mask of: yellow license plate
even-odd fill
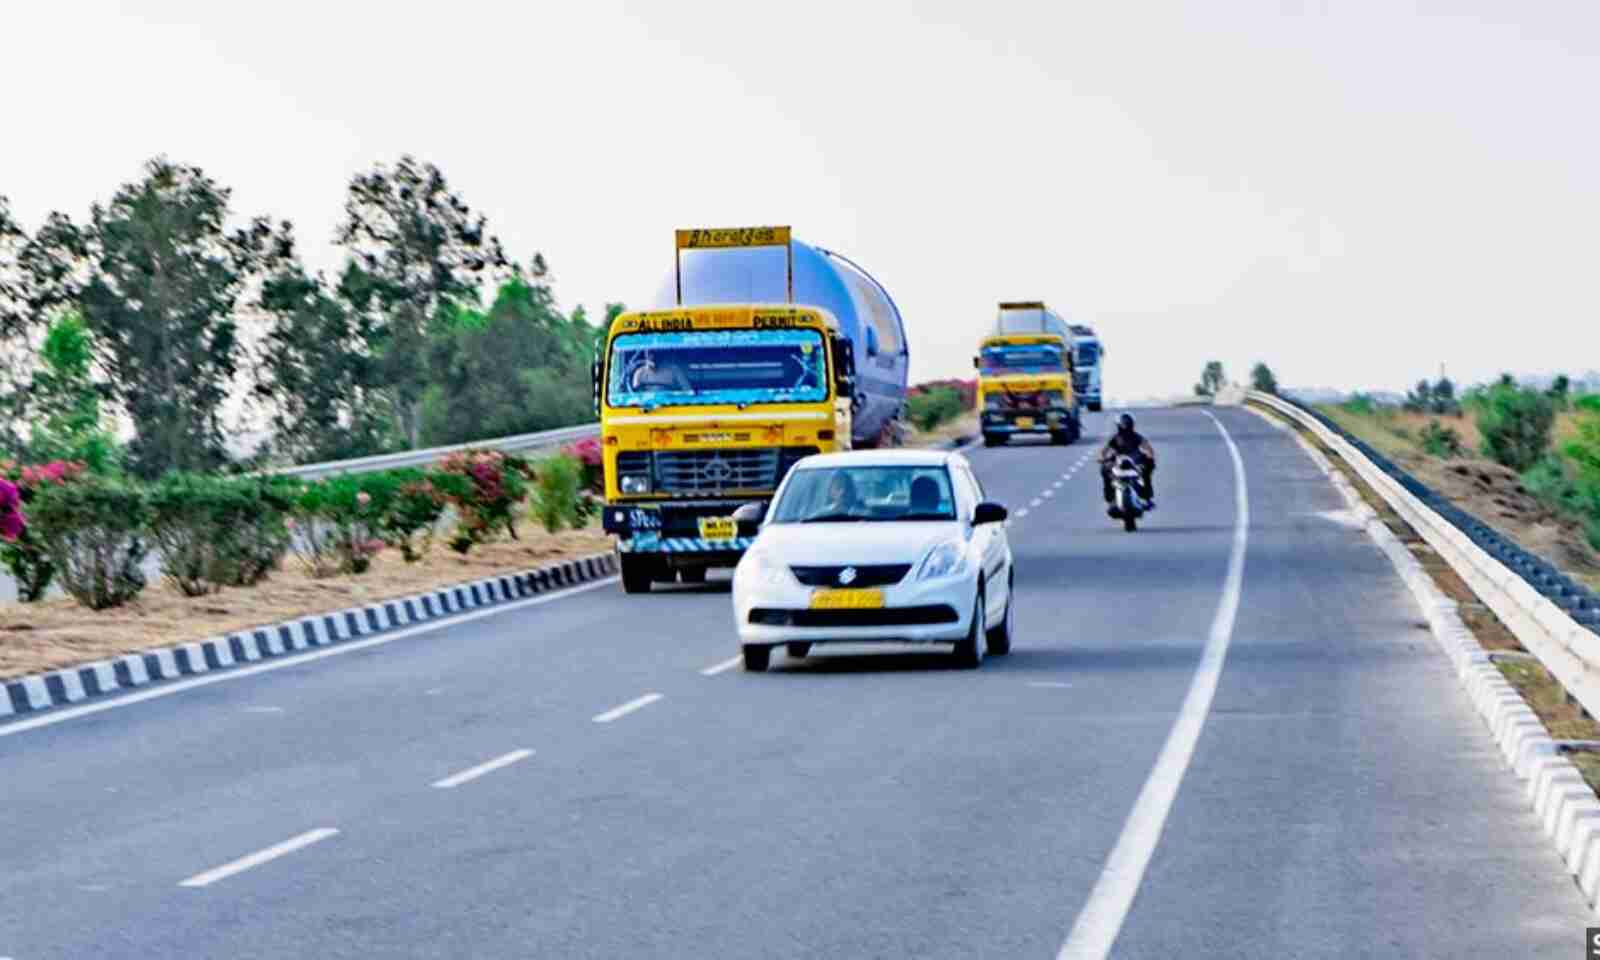
[[[704,517],[699,519],[698,524],[701,538],[709,540],[730,540],[735,538],[737,533],[737,524],[731,517]]]
[[[1035,422],[1032,417],[1018,417],[1015,422],[1017,428],[1022,429],[1032,428]]]
[[[875,609],[884,607],[883,590],[873,589],[824,589],[813,591],[809,606],[814,609]]]

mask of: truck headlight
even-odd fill
[[[962,543],[953,540],[940,543],[931,548],[919,566],[915,577],[918,581],[959,574],[965,571],[966,563],[966,552]]]
[[[646,494],[651,492],[651,480],[649,474],[623,474],[619,480],[619,489],[624,494]]]

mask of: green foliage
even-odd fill
[[[279,484],[254,478],[224,477],[188,474],[168,474],[149,489],[150,535],[160,554],[163,574],[186,596],[200,596],[230,585],[244,586],[256,584],[276,568],[288,546],[288,530],[285,524],[288,491]]]
[[[1200,382],[1194,386],[1194,391],[1197,396],[1208,397],[1214,397],[1220,389],[1226,382],[1226,377],[1223,365],[1220,361],[1210,361],[1205,365]]]
[[[305,485],[292,504],[292,549],[312,577],[323,578],[339,573],[360,574],[369,570],[373,558],[386,545],[379,535],[382,513],[388,504],[375,501],[370,489],[385,489],[370,475],[339,474]]]
[[[907,416],[916,428],[925,432],[933,430],[944,423],[956,419],[964,412],[960,392],[947,387],[939,387],[911,395],[906,400]]]
[[[136,435],[128,450],[128,468],[139,477],[154,478],[170,470],[204,471],[228,462],[221,413],[244,353],[232,310],[253,268],[253,248],[246,235],[231,238],[225,231],[230,193],[198,169],[158,159],[149,162],[142,180],[120,187],[107,207],[94,206],[85,241],[93,269],[78,302],[107,374],[109,391],[133,422]]]
[[[1473,392],[1470,402],[1483,444],[1482,452],[1493,460],[1520,472],[1530,469],[1544,457],[1549,448],[1555,410],[1550,398],[1536,390],[1502,383]]]
[[[1377,404],[1371,396],[1357,391],[1340,404],[1341,408],[1352,414],[1363,416],[1373,416],[1377,409]]]
[[[589,365],[598,330],[588,323],[580,307],[569,319],[556,310],[550,288],[515,276],[500,287],[491,307],[486,312],[450,305],[429,335],[427,358],[430,385],[422,404],[422,443],[429,446],[462,443],[493,436],[506,436],[581,423],[593,417]]]
[[[73,482],[40,487],[29,504],[30,527],[36,530],[56,569],[63,589],[83,606],[98,610],[119,606],[135,598],[147,583],[141,567],[146,554],[145,532],[148,528],[149,506],[147,494],[139,486],[119,479],[86,475]]]
[[[1274,395],[1278,393],[1278,385],[1272,370],[1264,363],[1258,362],[1252,370],[1252,386],[1254,390]]]
[[[1406,410],[1419,413],[1430,413],[1438,415],[1460,415],[1461,405],[1457,399],[1455,385],[1448,377],[1442,377],[1436,382],[1430,383],[1427,379],[1420,380],[1414,389],[1408,392],[1404,406]]]
[[[422,559],[431,543],[434,530],[444,512],[446,501],[442,492],[437,489],[429,472],[406,468],[363,474],[361,488],[372,497],[372,503],[377,512],[377,528],[380,538],[389,546],[400,550],[405,561],[411,563]]]
[[[373,354],[378,381],[387,393],[405,442],[414,447],[420,442],[423,397],[428,385],[427,335],[429,326],[446,310],[476,303],[479,278],[486,272],[510,267],[497,238],[488,234],[484,216],[475,214],[451,189],[439,168],[404,155],[392,168],[381,164],[351,180],[337,241],[348,250],[352,261],[341,284],[341,295],[371,325]],[[537,277],[545,273],[543,259],[535,256],[534,271]]]
[[[1558,411],[1565,410],[1570,406],[1572,381],[1568,375],[1560,374],[1553,378],[1550,388],[1546,391]]]
[[[367,456],[399,447],[391,410],[382,393],[372,343],[375,333],[371,312],[354,310],[328,290],[322,277],[308,275],[298,259],[287,223],[264,239],[263,254],[266,274],[255,305],[268,321],[254,393],[272,406],[273,446],[294,463],[319,462]]]
[[[113,434],[102,426],[99,389],[93,380],[94,345],[83,320],[77,310],[63,310],[49,326],[39,356],[40,365],[31,382],[31,412],[34,417],[27,446],[29,458],[36,461],[67,460],[85,463],[92,472],[105,474],[119,471],[122,453]]]
[[[531,498],[533,515],[549,533],[556,533],[565,526],[578,527],[587,522],[590,499],[582,492],[582,464],[575,458],[565,454],[556,454],[539,461],[534,468],[534,479]]]
[[[1423,429],[1418,440],[1424,452],[1432,456],[1447,459],[1458,457],[1463,453],[1461,435],[1452,427],[1443,427],[1436,418],[1430,421]]]

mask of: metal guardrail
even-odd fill
[[[1441,496],[1321,414],[1291,400],[1251,391],[1248,398],[1302,425],[1346,462],[1439,554],[1514,635],[1593,716],[1600,716],[1600,598]]]
[[[387,469],[426,466],[451,453],[463,450],[488,448],[510,453],[552,447],[599,435],[599,424],[591,423],[575,426],[447,446],[267,470],[265,474],[295,477],[310,480],[345,473],[361,473]]]

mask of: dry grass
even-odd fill
[[[206,597],[186,598],[164,581],[151,584],[134,604],[107,611],[89,611],[67,598],[50,599],[36,604],[0,603],[0,678],[10,678],[93,661],[119,654],[205,638],[319,613],[420,592],[498,574],[525,570],[559,560],[610,550],[610,538],[596,527],[550,535],[539,529],[521,531],[519,540],[485,544],[463,557],[438,544],[420,563],[406,564],[394,550],[380,554],[366,574],[312,580],[291,555],[283,569],[257,587],[227,589]]]
[[[921,431],[913,427],[909,427],[906,442],[909,447],[925,447],[934,446],[955,438],[977,435],[979,429],[977,411],[968,411],[955,419],[927,432]]]
[[[1497,667],[1540,719],[1553,739],[1600,741],[1600,723],[1587,716],[1576,702],[1571,700],[1555,678],[1536,660],[1497,661]],[[1578,768],[1591,788],[1600,791],[1600,753],[1577,751],[1567,756]]]

